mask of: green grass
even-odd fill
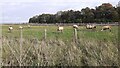
[[[118,26],[112,26],[112,30],[111,32],[108,30],[104,31],[100,31],[100,29],[103,27],[98,25],[96,30],[88,30],[84,27],[86,26],[79,26],[77,43],[75,43],[74,36],[74,28],[73,30],[72,26],[64,26],[64,30],[63,33],[57,32],[57,26],[32,26],[30,29],[26,27],[28,25],[22,25],[24,26],[22,32],[23,30],[23,39],[22,44],[23,50],[22,48],[23,53],[22,58],[24,58],[24,60],[22,60],[22,65],[33,65],[38,66],[36,65],[47,66],[53,66],[57,65],[64,66],[76,66],[74,65],[82,66],[86,65],[91,66],[117,66],[118,64],[118,59],[117,61],[118,55],[117,43],[118,37]],[[12,25],[14,29],[12,33],[9,33],[8,30],[9,25],[2,25],[2,37],[3,53],[3,57],[2,55],[3,61],[3,65],[19,65],[20,53],[20,46],[19,48],[20,42],[20,32],[19,25]],[[45,41],[44,38],[44,29],[47,29],[47,38]]]
[[[70,26],[65,26],[64,29],[63,33],[61,33],[57,32],[57,26],[32,26],[30,29],[26,27],[25,26],[24,24],[23,33],[23,37],[25,38],[32,37],[36,37],[40,39],[42,39],[43,36],[44,38],[44,29],[47,29],[47,38],[53,38],[57,36],[59,36],[59,38],[67,40],[68,39],[69,40],[73,38],[73,33],[74,31],[72,27]],[[100,39],[109,38],[109,40],[111,40],[117,37],[118,30],[117,32],[118,28],[117,26],[113,26],[112,28],[112,32],[109,32],[109,30],[107,31],[100,32],[102,31],[100,31],[101,27],[100,25],[95,31],[85,29],[85,27],[84,26],[80,26],[79,29],[81,31],[78,31],[78,35],[80,38],[83,37],[89,38]],[[14,30],[13,31],[12,33],[8,33],[8,29],[9,25],[7,26],[8,25],[3,25],[2,28],[2,35],[5,36],[9,36],[20,37],[20,31],[19,27],[18,29],[19,25],[13,25]]]

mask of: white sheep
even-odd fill
[[[63,32],[63,30],[64,28],[60,26],[59,26],[57,30],[58,31]]]
[[[74,28],[78,29],[78,25],[73,25],[73,29]]]
[[[28,29],[29,28],[32,26],[28,25]]]
[[[96,25],[92,24],[94,25],[88,25],[87,23],[86,28],[87,29],[92,29],[96,28]]]
[[[106,25],[108,26],[103,26],[101,30],[101,31],[106,30],[110,30],[111,32],[111,26]]]
[[[23,29],[23,27],[21,26],[19,26],[19,29]]]
[[[13,28],[14,27],[10,26],[9,27],[8,31],[11,32],[12,32]]]

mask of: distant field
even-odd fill
[[[117,56],[118,51],[117,47],[118,33],[118,26],[112,26],[112,30],[111,32],[108,30],[104,31],[100,31],[102,27],[103,26],[96,26],[98,27],[94,30],[89,30],[84,27],[86,26],[79,26],[78,35],[77,43],[74,42],[74,28],[73,30],[72,26],[64,26],[64,30],[63,33],[57,32],[57,26],[31,26],[31,28],[27,28],[27,25],[21,25],[23,26],[22,35],[23,35],[22,40],[23,38],[22,43],[23,48],[22,51],[22,58],[26,58],[25,59],[21,61],[21,64],[24,65],[48,65],[52,66],[57,65],[73,65],[71,66],[77,65],[82,66],[86,65],[91,66],[114,66],[118,65],[118,60],[117,62],[118,54]],[[18,65],[20,64],[20,57],[19,57],[21,52],[20,51],[20,46],[19,48],[20,42],[20,32],[19,25],[12,25],[13,29],[12,33],[9,33],[8,31],[8,27],[11,25],[2,25],[2,35],[3,53],[3,65]],[[48,30],[47,31],[47,36],[45,41],[44,39],[44,29]],[[12,57],[16,57],[18,59],[12,59]],[[13,51],[14,53],[15,50],[15,54],[11,52]],[[12,50],[10,49],[12,48]],[[29,51],[29,47],[30,49]],[[8,63],[9,62],[11,63]]]

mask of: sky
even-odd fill
[[[32,16],[39,15],[45,13],[55,14],[56,13],[59,11],[64,11],[73,9],[71,10],[81,10],[81,9],[86,7],[95,8],[97,6],[101,5],[103,3],[110,3],[114,6],[116,6],[118,4],[119,0],[0,0],[0,23],[25,23],[29,21],[29,18],[34,17]]]

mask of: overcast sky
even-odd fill
[[[93,8],[102,4],[103,3],[110,3],[114,6],[116,6],[118,4],[119,0],[0,0],[0,23],[17,23],[28,22],[28,21],[30,17],[44,13],[47,13],[54,14],[58,11],[59,11],[72,10],[70,9],[75,10],[81,10],[83,8],[88,7]]]

